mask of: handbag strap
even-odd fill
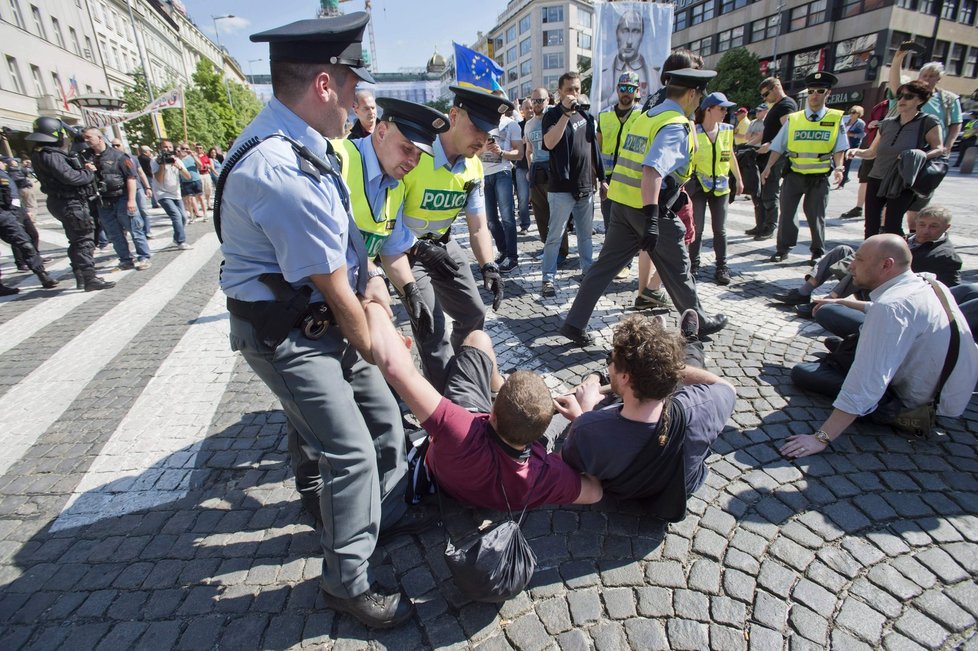
[[[926,279],[931,286],[940,301],[949,320],[951,328],[949,344],[948,349],[933,401],[935,408],[939,405],[942,391],[946,382],[949,378],[954,366],[958,355],[960,344],[960,334],[956,320],[945,295],[941,290],[937,281],[931,278]]]

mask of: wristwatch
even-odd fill
[[[378,268],[379,267],[375,267],[368,270],[368,280],[376,277],[384,275],[382,269]]]
[[[822,430],[819,430],[814,433],[814,438],[821,443],[827,446],[831,444],[832,440],[826,432]]]

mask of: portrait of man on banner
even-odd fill
[[[592,62],[592,108],[597,112],[613,106],[617,101],[616,82],[624,72],[635,72],[640,78],[640,95],[643,99],[660,88],[659,73],[662,63],[669,54],[673,21],[673,8],[671,4],[635,2],[595,2],[595,58]]]

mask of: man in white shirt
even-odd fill
[[[820,299],[818,303],[839,303],[866,312],[852,366],[846,375],[823,364],[801,364],[792,369],[792,380],[797,386],[835,396],[833,413],[815,433],[789,436],[780,451],[785,457],[796,458],[820,453],[857,418],[873,413],[888,387],[906,410],[919,407],[933,400],[948,351],[951,329],[947,314],[933,287],[924,279],[910,271],[911,253],[906,241],[894,234],[882,234],[867,238],[857,251],[850,267],[855,285],[870,290],[870,302],[847,299]],[[966,321],[947,288],[938,284],[937,290],[942,293],[954,317],[960,336],[957,359],[942,391],[937,415],[957,417],[966,409],[978,379],[978,350]]]

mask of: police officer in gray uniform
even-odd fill
[[[251,36],[252,41],[269,42],[273,99],[239,137],[224,164],[226,177],[217,190],[216,229],[223,236],[221,286],[228,298],[231,344],[280,400],[301,445],[301,459],[317,457],[322,484],[319,488],[323,560],[321,588],[327,606],[350,614],[368,626],[382,628],[400,625],[412,616],[413,606],[403,592],[388,594],[374,586],[372,557],[379,535],[404,530],[405,439],[397,404],[372,361],[369,335],[363,305],[374,301],[389,310],[390,297],[379,271],[367,262],[363,239],[349,210],[349,195],[327,137],[341,138],[358,79],[374,81],[363,65],[361,39],[369,16],[361,12],[333,18],[305,20]]]

